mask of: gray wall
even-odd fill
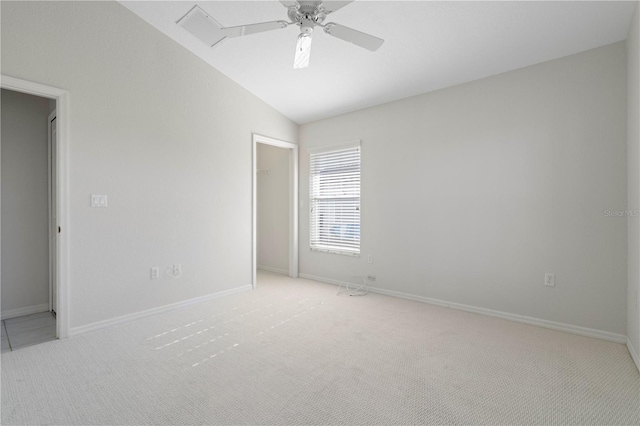
[[[640,357],[640,311],[638,297],[640,289],[640,218],[637,213],[640,209],[640,100],[640,5],[637,4],[631,28],[627,42],[628,69],[627,73],[628,83],[628,210],[636,214],[628,216],[628,289],[627,318],[628,337],[629,341],[634,349],[636,357]],[[636,362],[640,370],[640,358],[636,358]]]
[[[264,144],[257,143],[257,169],[269,172],[262,172],[257,175],[257,263],[258,267],[288,274],[289,260],[289,149],[281,148]]]
[[[605,210],[620,211],[627,207],[626,112],[626,45],[622,42],[465,84],[300,126],[300,199],[300,273],[335,280],[352,281],[355,275],[375,274],[377,288],[626,335],[627,239],[626,219],[606,216]],[[362,256],[358,258],[310,251],[308,199],[309,148],[352,140],[362,139]],[[543,286],[545,272],[556,273],[556,287]],[[368,253],[374,256],[374,264],[365,263]]]
[[[82,331],[82,326],[251,284],[252,132],[296,142],[298,126],[116,2],[60,2],[1,2],[2,72],[11,76],[69,90],[69,194],[70,318],[71,332]],[[90,208],[90,194],[108,194],[108,208]],[[174,263],[182,263],[182,276],[177,280],[164,273]],[[161,280],[150,280],[150,268],[157,265],[163,271]]]
[[[13,316],[10,311],[32,308],[36,310],[39,305],[45,305],[48,309],[49,295],[48,201],[48,146],[47,125],[49,106],[49,99],[42,98],[2,89],[1,94],[1,223],[2,246],[1,251],[2,271],[1,275],[2,317]]]

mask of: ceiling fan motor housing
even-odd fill
[[[320,24],[326,17],[326,11],[322,5],[322,1],[298,1],[297,5],[289,8],[288,15],[292,22],[294,22],[302,26],[305,21],[311,21],[312,24]]]

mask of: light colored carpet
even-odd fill
[[[336,297],[337,287],[305,280],[295,280],[274,274],[260,273],[258,289],[64,340],[45,343],[2,355],[2,424],[456,424],[640,424],[640,376],[623,345],[391,297],[373,294],[362,297]]]

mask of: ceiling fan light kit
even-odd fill
[[[323,25],[325,18],[330,14],[353,2],[355,0],[345,1],[284,1],[280,1],[287,9],[287,15],[290,21],[274,21],[222,28],[219,31],[225,36],[230,38],[239,37],[272,30],[285,28],[290,25],[298,25],[301,31],[297,40],[294,61],[294,68],[306,68],[309,64],[311,43],[313,30],[317,26],[322,27],[325,33],[337,38],[343,40],[372,51],[377,50],[385,41],[379,38],[333,22]]]
[[[294,69],[306,68],[309,65],[312,36],[314,25],[312,21],[306,19],[301,22],[301,32],[298,36],[294,60]]]
[[[304,68],[308,67],[310,58],[310,53],[312,38],[310,34],[300,34],[297,41],[296,50],[294,60],[294,68],[297,69]]]

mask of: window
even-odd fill
[[[360,255],[360,171],[361,161],[359,140],[345,144],[311,151],[310,161],[310,246],[312,250],[332,252],[341,254]]]

